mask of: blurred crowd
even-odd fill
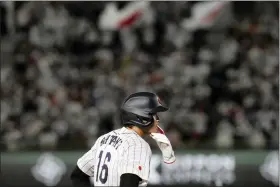
[[[279,142],[279,95],[279,31],[278,2],[234,2],[232,6],[233,12],[233,20],[229,27],[221,29],[200,29],[193,31],[185,30],[179,23],[183,18],[190,17],[192,8],[196,2],[152,2],[150,8],[153,19],[153,23],[114,31],[104,31],[98,27],[98,17],[108,2],[37,2],[16,2],[14,14],[16,29],[12,36],[8,33],[2,18],[1,23],[1,69],[1,149],[10,151],[23,150],[63,150],[84,149],[92,146],[98,136],[116,128],[120,128],[119,107],[125,97],[131,93],[138,91],[155,91],[170,109],[167,113],[160,114],[160,123],[166,131],[175,149],[185,148],[206,149],[218,148],[231,149],[263,148],[268,149],[278,148]],[[124,7],[129,2],[117,2],[118,9]]]

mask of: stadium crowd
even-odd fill
[[[159,116],[162,124],[175,148],[227,148],[231,149],[260,148],[273,149],[279,146],[279,95],[279,55],[278,6],[268,2],[251,2],[252,11],[242,10],[241,2],[236,2],[233,22],[229,27],[221,30],[201,29],[191,32],[184,29],[177,23],[184,17],[190,16],[191,8],[196,2],[155,2],[151,4],[155,21],[151,25],[118,31],[102,31],[97,24],[98,16],[107,2],[90,2],[71,3],[39,2],[26,2],[17,4],[15,13],[16,31],[12,37],[7,35],[1,39],[1,149],[10,151],[25,150],[63,150],[84,149],[91,146],[98,136],[112,129],[121,127],[118,109],[125,96],[135,91],[155,91],[171,110]],[[2,47],[8,46],[13,43],[12,51],[4,53]],[[119,7],[126,6],[120,2]],[[5,30],[1,30],[2,34],[6,34]]]

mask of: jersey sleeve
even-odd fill
[[[129,143],[124,151],[122,159],[121,174],[129,173],[134,174],[138,176],[143,180],[142,182],[148,181],[150,169],[151,151],[149,145],[143,142],[136,139],[132,141],[130,145]]]
[[[94,164],[97,147],[97,145],[98,139],[91,149],[87,152],[80,158],[78,159],[77,164],[77,165],[80,169],[82,171],[89,176],[94,176]]]

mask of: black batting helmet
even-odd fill
[[[138,92],[133,94],[132,94],[125,99],[121,107],[121,117],[123,125],[126,126],[132,125],[140,127],[146,127],[150,126],[153,122],[153,116],[157,114],[159,112],[163,112],[168,110],[168,108],[162,105],[162,104],[159,98],[156,94],[149,92]]]

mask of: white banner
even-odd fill
[[[181,24],[183,28],[187,29],[188,30],[203,29],[212,28],[221,28],[225,27],[229,24],[231,23],[232,19],[231,2],[225,1],[214,1],[212,2],[201,2],[197,3],[193,6],[191,14],[192,15],[190,18],[183,20]]]
[[[270,153],[269,153],[265,159],[263,164],[260,167],[260,172],[263,177],[267,180],[272,182],[276,185],[279,185],[279,166],[280,168],[279,161],[279,153],[275,151]]]
[[[108,4],[100,15],[98,25],[100,29],[105,30],[115,30],[119,29],[126,28],[133,26],[141,21],[145,18],[146,19],[144,20],[149,22],[153,20],[150,17],[152,17],[152,14],[151,14],[148,19],[147,14],[150,14],[151,10],[150,9],[150,3],[147,1],[135,1],[127,4],[124,8],[120,9],[117,9],[117,7],[115,3],[110,3]]]
[[[162,162],[161,155],[152,155],[149,184],[154,185],[165,184],[163,185],[181,184],[185,184],[192,183],[209,185],[214,184],[220,186],[225,184],[229,185],[234,183],[236,179],[235,173],[236,161],[234,155],[220,155],[212,154],[208,155],[200,154],[192,155],[194,154],[188,154],[184,155],[178,155],[175,163],[169,165]]]

